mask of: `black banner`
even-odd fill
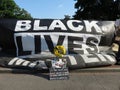
[[[66,53],[67,58],[69,57],[73,58],[67,61],[72,60],[75,64],[75,60],[86,65],[84,67],[107,65],[114,64],[116,61],[114,56],[114,59],[112,55],[110,54],[113,53],[110,49],[114,38],[114,34],[115,30],[114,25],[114,21],[104,21],[80,20],[70,20],[50,19],[39,19],[27,20],[7,19],[1,19],[0,22],[0,47],[2,48],[2,52],[3,52],[9,55],[19,56],[22,59],[27,57],[28,58],[32,57],[32,58],[36,55],[37,55],[44,61],[49,56],[54,56],[53,54],[53,50],[56,45],[62,45],[66,48],[67,54]],[[74,58],[75,57],[74,55],[81,56],[78,58]],[[86,64],[87,63],[85,62],[96,63],[94,64]],[[15,65],[11,64],[8,63],[8,66]],[[112,61],[109,62],[109,60],[112,57]],[[107,54],[103,55],[102,53],[104,52]],[[76,65],[75,66],[80,64],[78,62]],[[107,58],[105,55],[108,55]],[[33,61],[32,59],[29,61]],[[79,68],[81,67],[83,66],[79,66]],[[108,61],[106,64],[107,59]],[[105,64],[102,63],[105,62]],[[71,68],[71,63],[70,66]]]

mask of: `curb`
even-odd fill
[[[0,67],[0,73],[32,73],[32,71],[28,70],[20,69],[16,69],[6,68]]]
[[[82,72],[80,73],[87,72],[92,72],[90,73],[95,72],[120,72],[120,67],[108,68],[105,67],[101,68],[88,68],[75,70],[71,70],[70,72],[74,72],[78,73]]]
[[[112,65],[114,66],[101,67],[87,68],[82,69],[78,69],[70,70],[70,73],[78,73],[91,72],[120,72],[120,65]],[[25,74],[29,73],[27,74],[41,73],[46,73],[49,71],[47,70],[37,70],[39,71],[35,70],[37,71],[31,70],[20,69],[16,69],[8,68],[0,67],[0,73],[11,73],[22,74],[26,73]]]

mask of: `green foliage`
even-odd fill
[[[77,10],[76,14],[73,16],[75,20],[76,19],[88,19],[103,20],[115,20],[119,18],[120,18],[120,0],[74,0],[78,2],[75,3],[75,7]]]
[[[14,1],[15,0],[0,0],[0,18],[10,18],[23,19],[32,19],[31,15],[26,11],[27,10],[22,9],[17,5],[16,4]]]

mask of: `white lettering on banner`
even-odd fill
[[[77,62],[74,56],[70,56],[70,54],[68,57],[71,63],[71,65],[77,65]]]
[[[53,32],[55,33],[16,33],[14,38],[15,38],[16,45],[17,49],[17,54],[18,56],[22,55],[20,54],[21,52],[25,54],[23,55],[26,55],[25,53],[27,53],[27,55],[34,54],[40,53],[41,54],[43,52],[48,51],[52,52],[54,47],[57,45],[62,45],[66,48],[67,52],[67,54],[77,54],[75,53],[86,54],[84,53],[88,54],[94,52],[98,52],[98,48],[97,47],[100,41],[101,36],[99,35],[84,34],[74,33],[70,34],[72,33],[64,33],[64,36],[63,33],[57,33]],[[18,44],[21,42],[23,44]]]
[[[18,21],[17,21],[15,29],[15,31],[28,31],[32,26],[31,25],[31,21],[29,20],[20,20]]]
[[[27,61],[19,58],[15,58],[11,60],[10,61],[8,64],[9,65],[16,65],[17,66],[22,64],[22,66],[27,66],[29,62],[30,64],[30,61]]]
[[[27,66],[32,68],[36,66],[36,63],[32,63],[29,61],[24,60],[19,58],[15,58],[11,60],[10,61],[8,64],[10,66]],[[44,62],[45,61],[40,61],[41,65],[45,65],[44,66],[43,68],[47,68],[47,67]]]
[[[9,65],[13,65],[13,63],[17,61],[19,58],[14,58],[7,64]]]
[[[25,61],[26,60],[20,59],[18,59],[15,64],[15,65],[19,65]]]
[[[92,31],[92,27],[94,27],[96,31],[96,32],[101,33],[102,33],[102,32],[99,26],[97,25],[98,21],[92,21],[90,22],[85,20],[84,23],[85,21],[86,30],[87,32],[91,32]]]
[[[84,20],[86,21],[74,20],[67,20],[67,21],[63,23],[62,20],[51,20],[53,21],[49,24],[51,25],[47,25],[41,26],[42,23],[41,20],[36,20],[32,21],[28,20],[18,20],[16,24],[15,30],[16,32],[19,31],[27,31],[31,29],[33,31],[48,30],[56,30],[54,29],[58,28],[63,31],[67,30],[66,31],[70,29],[70,30],[75,31],[81,31],[85,30],[86,32],[92,32],[92,30],[96,31],[96,33],[102,33],[102,31],[100,27],[99,27],[97,23],[99,22],[97,21],[88,21]],[[75,24],[77,25],[74,25]],[[84,28],[85,26],[85,29]],[[92,29],[93,28],[95,29]]]
[[[27,61],[23,62],[22,66],[27,66],[30,62],[31,61]]]
[[[95,58],[94,54],[90,54],[88,55],[81,55],[81,56],[85,62],[86,63],[93,63],[101,61],[96,57]]]
[[[67,29],[63,23],[59,20],[53,20],[53,21],[49,27],[49,30],[54,30],[56,28],[61,28],[61,30],[67,30]]]
[[[116,61],[112,56],[108,55],[103,55],[111,61],[111,62],[115,62]]]
[[[114,62],[116,62],[115,58],[114,58],[110,55],[108,55],[104,54],[106,55],[100,54],[90,54],[88,55],[81,55],[81,56],[87,65],[87,63],[103,62],[107,62],[108,61],[116,63]]]
[[[53,53],[53,48],[57,45],[64,45],[67,50],[67,54],[78,54],[76,53],[83,54],[87,54],[95,52],[95,53],[99,52],[98,46],[100,41],[101,37],[100,33],[102,33],[102,31],[98,24],[98,21],[92,21],[82,20],[84,21],[76,20],[49,20],[46,22],[43,20],[18,20],[16,24],[14,37],[15,43],[17,50],[17,56],[27,55],[36,54],[41,54],[45,51],[50,51],[50,53]],[[56,31],[59,30],[59,32]],[[36,32],[33,31],[38,31]],[[94,32],[94,36],[93,34]],[[23,32],[20,32],[21,31]],[[47,32],[48,31],[50,32]],[[67,31],[69,32],[66,32]]]
[[[97,54],[97,55],[103,62],[106,61],[105,57],[101,54]]]
[[[46,26],[39,26],[40,24],[40,20],[35,20],[34,23],[34,30],[47,30],[49,28]]]
[[[69,20],[68,19],[67,24],[71,30],[76,31],[80,31],[84,28],[83,27],[82,25],[78,25],[78,27],[76,27],[72,24],[75,22],[76,23],[81,23],[83,21],[73,20]]]

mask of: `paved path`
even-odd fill
[[[90,73],[84,73],[80,72],[82,73],[70,73],[70,79],[68,80],[51,80],[53,81],[48,80],[48,74],[44,73],[40,74],[8,74],[0,74],[0,90],[120,90],[120,72],[107,72],[101,73],[103,72],[97,73],[94,72]]]

